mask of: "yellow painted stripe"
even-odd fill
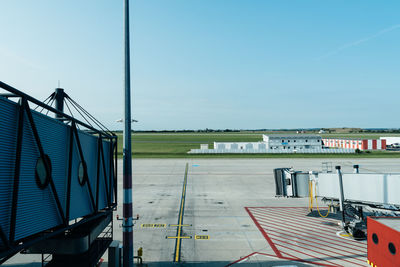
[[[166,226],[166,224],[141,224],[141,228],[165,228]]]
[[[184,184],[182,194],[182,198],[179,217],[178,225],[182,225],[183,215],[183,209],[185,201],[185,196],[187,180],[188,168],[188,164],[187,162],[185,171]],[[178,233],[177,238],[176,249],[175,262],[178,262],[179,260],[180,252],[181,238],[182,240],[181,233],[181,226],[178,226]]]
[[[175,236],[168,236],[167,239],[190,239],[193,237],[189,236],[179,236],[181,237]]]
[[[195,235],[195,239],[198,240],[209,240],[210,239],[209,235]]]
[[[340,234],[340,236],[345,237],[351,237],[351,235],[347,233],[345,234]]]

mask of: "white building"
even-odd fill
[[[355,149],[333,148],[324,148],[322,144],[322,140],[320,136],[316,135],[296,134],[273,134],[269,135],[263,135],[263,140],[259,142],[214,142],[214,149],[207,149],[202,146],[202,149],[192,149],[187,153],[196,154],[208,154],[241,153],[315,153],[354,153]]]
[[[316,135],[294,134],[278,134],[274,135],[263,135],[263,142],[265,142],[269,150],[281,149],[285,150],[295,150],[297,151],[305,149],[318,149],[316,150],[322,149],[322,140],[321,136]]]
[[[223,150],[282,150],[297,151],[305,149],[309,149],[318,150],[322,149],[322,144],[321,137],[317,135],[291,134],[274,134],[272,135],[263,135],[263,141],[259,142],[214,142],[214,149]]]
[[[200,149],[208,149],[209,147],[209,145],[207,144],[201,144],[200,147]]]
[[[214,149],[220,149],[237,150],[241,150],[258,149],[262,149],[266,150],[267,148],[266,143],[264,142],[214,142]]]

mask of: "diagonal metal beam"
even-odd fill
[[[56,189],[52,176],[50,169],[50,167],[47,161],[43,159],[47,173],[50,175],[49,179],[49,183],[59,212],[64,224],[67,224],[66,218],[60,201]],[[25,109],[34,137],[41,156],[44,159],[45,159],[45,155],[36,126],[34,122],[32,114],[30,110],[29,105],[26,100],[22,100],[25,101],[25,106],[24,104]]]
[[[98,211],[99,207],[99,190],[100,172],[100,152],[101,138],[99,138],[97,144],[98,142],[97,157],[97,172],[96,189],[96,202],[95,200],[96,206],[96,211]]]
[[[69,147],[68,172],[68,176],[67,189],[67,195],[66,214],[66,221],[69,222],[70,214],[70,209],[71,191],[71,185],[72,167],[72,162],[73,144],[73,129],[71,126],[70,130]]]
[[[114,188],[114,195],[115,203],[117,203],[117,196],[118,192],[117,187],[117,172],[118,174],[117,166],[118,148],[118,139],[115,139],[114,150],[115,150],[114,155]]]
[[[74,123],[73,121],[71,126],[74,133],[75,139],[78,146],[78,149],[80,157],[83,163],[84,161],[85,163],[83,152],[80,141],[76,126],[75,121]],[[85,177],[88,179],[86,180],[90,198],[91,200],[92,205],[94,212],[96,209],[96,207],[92,191],[92,188],[90,184],[90,180],[88,176]],[[85,174],[87,175],[87,173]]]
[[[114,140],[110,139],[110,149],[109,147],[110,156],[109,154],[110,159],[109,164],[110,162],[109,171],[109,182],[110,186],[109,190],[110,198],[111,203],[113,203],[113,196],[112,198],[114,185],[113,179],[114,171],[113,160],[114,162],[113,153],[113,149],[114,149],[113,145],[113,141]]]
[[[104,180],[106,189],[106,193],[107,203],[108,205],[112,204],[110,202],[110,197],[108,187],[107,177],[105,165],[104,156],[102,136],[100,134],[99,139],[100,145],[100,149],[102,164]]]

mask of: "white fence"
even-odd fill
[[[337,149],[302,149],[297,151],[286,149],[191,149],[187,154],[296,154],[294,153],[303,154],[346,154],[355,153],[355,149],[343,149],[339,148]]]

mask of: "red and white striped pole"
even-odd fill
[[[122,223],[123,231],[123,267],[133,267],[133,224],[132,215],[133,211],[132,202],[132,158],[131,135],[131,107],[130,72],[130,52],[129,29],[129,0],[124,0],[124,69],[125,73],[124,78],[124,96],[125,100],[124,113],[124,128],[123,167],[123,225]]]

